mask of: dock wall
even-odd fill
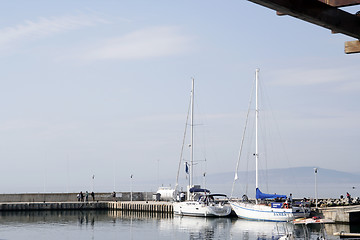
[[[347,223],[351,222],[352,223],[356,222],[360,222],[360,205],[353,205],[351,206],[331,207],[319,208],[318,211],[322,214],[324,218],[333,220],[333,221],[341,223]]]
[[[0,211],[20,211],[43,210],[90,210],[101,209],[115,211],[119,210],[141,212],[161,213],[172,214],[173,212],[173,203],[161,201],[162,202],[152,201],[153,196],[153,192],[116,192],[116,197],[114,198],[112,193],[95,193],[95,202],[90,195],[88,201],[81,202],[77,200],[77,193],[35,193],[13,194],[0,194]]]
[[[0,194],[0,202],[40,202],[72,202],[77,201],[77,193],[21,193],[19,194]],[[147,201],[152,200],[153,196],[153,192],[116,192],[116,197],[114,198],[112,197],[113,193],[107,192],[101,193],[95,193],[95,201],[130,201],[132,196],[132,201]],[[89,197],[89,201],[93,201],[90,195]]]
[[[41,202],[32,202],[28,203],[22,202],[20,203],[0,203],[0,211],[31,211],[36,210],[34,211],[53,210],[87,210],[104,209],[108,209],[108,202],[87,202],[89,203],[81,202],[51,202],[47,203]]]
[[[108,192],[105,193],[95,193],[95,201],[89,196],[88,202],[81,202],[77,201],[77,193],[35,193],[13,194],[0,194],[0,211],[20,211],[43,210],[89,210],[102,209],[116,212],[117,210],[133,212],[143,212],[173,214],[173,206],[171,202],[159,201],[161,202],[152,201],[153,197],[153,192],[117,192],[115,199],[112,193]],[[336,222],[349,223],[360,222],[360,205],[349,205],[351,206],[323,207],[318,209],[318,213],[324,217],[322,218],[330,219]]]
[[[151,212],[171,214],[173,213],[173,207],[172,203],[166,202],[143,201],[123,202],[125,201],[119,202],[111,201],[109,202],[44,202],[22,202],[4,203],[0,203],[0,211],[28,211],[59,210],[97,210],[95,209],[111,210],[115,211],[120,210],[124,211],[147,212]]]

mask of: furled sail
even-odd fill
[[[256,188],[256,199],[269,199],[282,198],[286,199],[287,197],[286,195],[270,194],[263,193],[258,189],[260,188]]]

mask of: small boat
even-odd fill
[[[183,201],[177,201],[173,203],[173,208],[174,214],[179,215],[195,216],[210,217],[222,217],[230,215],[231,211],[231,207],[228,203],[227,198],[225,194],[210,194],[210,191],[206,189],[202,189],[199,185],[193,185],[193,168],[194,164],[193,157],[194,159],[193,148],[193,139],[194,103],[194,79],[192,79],[191,104],[191,121],[190,125],[191,127],[191,142],[189,146],[190,148],[190,164],[186,164],[186,172],[189,173],[189,184],[187,188],[187,200]],[[177,179],[176,187],[177,189],[178,181]],[[180,158],[180,163],[182,160]]]
[[[224,194],[203,194],[198,197],[198,200],[193,200],[181,202],[175,202],[173,207],[174,209],[174,214],[179,215],[190,216],[213,217],[223,217],[228,216],[231,212],[231,208],[229,204],[228,206],[227,200],[227,196]]]
[[[230,202],[232,208],[238,217],[251,220],[270,221],[276,221],[285,222],[294,220],[295,218],[306,217],[310,216],[310,208],[304,205],[305,203],[295,206],[291,201],[288,203],[284,200],[287,199],[287,195],[269,194],[263,193],[260,191],[258,177],[258,163],[259,159],[258,144],[258,118],[259,114],[258,101],[258,79],[259,69],[256,69],[255,79],[256,89],[256,104],[255,115],[255,133],[255,161],[256,197],[255,201],[248,201],[246,196],[246,199],[242,201],[238,201],[232,200]],[[234,184],[237,177],[237,168],[236,170]],[[268,200],[274,200],[270,202]],[[238,169],[238,163],[237,166]]]
[[[323,219],[316,217],[312,217],[314,218],[303,218],[295,219],[293,220],[293,224],[323,224],[334,223],[334,221],[330,219]]]

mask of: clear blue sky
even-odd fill
[[[3,1],[0,14],[0,157],[2,166],[0,192],[56,192],[88,190],[92,183],[91,176],[95,175],[94,183],[97,191],[112,191],[115,185],[117,191],[129,191],[130,174],[134,174],[135,186],[137,181],[175,178],[181,147],[192,77],[196,79],[197,121],[199,132],[197,144],[207,159],[206,168],[207,173],[229,172],[234,170],[255,69],[260,68],[261,79],[271,100],[272,110],[275,114],[288,159],[285,164],[280,159],[268,164],[269,168],[305,166],[314,166],[345,171],[359,171],[360,165],[358,150],[360,141],[360,90],[359,55],[344,55],[344,41],[354,40],[341,34],[333,35],[329,30],[286,16],[279,17],[271,10],[242,0],[216,1],[95,1]]]

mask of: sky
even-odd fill
[[[310,166],[359,173],[360,165],[358,150],[360,141],[360,91],[359,54],[344,55],[344,42],[354,39],[288,16],[277,16],[274,11],[247,1],[231,0],[225,1],[166,1],[162,0],[102,1],[25,1],[15,0],[3,2],[0,11],[0,145],[1,172],[0,192],[74,192],[89,190],[104,191],[155,190],[145,182],[161,183],[161,179],[175,179],[181,151],[191,88],[191,79],[195,78],[195,157],[198,162],[195,171],[208,174],[234,171],[237,159],[256,68],[260,68],[260,79],[277,123],[272,126],[279,130],[281,138],[272,142],[284,149],[286,160],[276,158],[267,163],[268,168]],[[184,152],[184,161],[188,161],[188,154]]]

